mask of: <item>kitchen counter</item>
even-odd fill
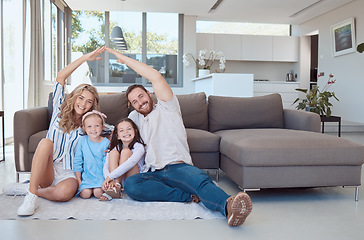
[[[195,92],[205,92],[207,96],[212,95],[220,96],[243,97],[252,97],[254,94],[254,83],[253,78],[254,78],[253,74],[247,74],[225,73],[213,73],[208,75],[193,79],[192,80],[195,85]]]
[[[259,84],[298,84],[301,82],[295,82],[279,81],[254,81],[254,84],[258,83]]]
[[[286,108],[296,108],[294,107],[296,106],[291,104],[295,101],[295,99],[299,97],[299,92],[294,89],[301,87],[300,86],[300,82],[296,82],[276,81],[255,81],[254,84],[254,96],[262,96],[274,93],[278,93],[281,95],[282,99],[283,107]]]

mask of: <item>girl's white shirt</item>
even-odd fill
[[[131,157],[117,168],[110,173],[109,168],[109,153],[107,154],[103,170],[105,179],[107,177],[108,177],[112,180],[119,177],[123,175],[127,172],[137,164],[140,171],[144,171],[144,164],[145,150],[144,146],[140,143],[136,142],[132,150],[131,149],[132,153]],[[115,147],[114,150],[116,149]]]

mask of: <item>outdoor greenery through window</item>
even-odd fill
[[[142,62],[142,13],[132,12],[118,12],[114,11],[110,13],[109,36],[111,36],[112,30],[116,27],[121,27],[125,41],[126,42],[127,50],[121,51],[126,55],[131,58],[132,58]],[[117,59],[114,55],[110,54],[109,57],[109,84],[118,84],[116,85],[125,84],[133,84],[135,83],[142,84],[143,80],[141,76],[131,69],[126,66],[125,64],[117,63]],[[109,37],[110,47],[116,50],[119,50],[110,37]]]
[[[177,60],[178,38],[178,14],[172,14],[164,13],[162,18],[159,13],[148,13],[147,16],[147,64],[151,66],[157,70],[162,74],[169,84],[177,84]]]
[[[233,34],[256,35],[268,35],[289,36],[290,34],[290,25],[286,24],[272,24],[250,23],[227,22],[205,21],[196,21],[196,32],[201,33]]]
[[[177,60],[178,38],[178,14],[156,13],[124,12],[113,11],[109,12],[81,11],[72,11],[72,60],[73,60],[99,47],[105,45],[105,37],[108,33],[108,43],[109,47],[120,51],[111,38],[111,33],[114,27],[121,27],[128,50],[122,50],[123,54],[143,62],[159,71],[172,86],[178,84],[177,77]],[[103,61],[98,61],[88,62],[86,67],[80,69],[77,73],[72,75],[72,82],[88,79],[95,85],[119,86],[128,85],[135,83],[144,84],[150,83],[124,64],[117,63],[115,56],[106,52],[102,55]],[[146,30],[142,26],[147,26]],[[143,47],[143,42],[147,44]],[[104,28],[108,25],[108,29]],[[146,39],[142,38],[146,35]]]
[[[43,24],[44,29],[43,34],[44,32],[44,74],[45,80],[50,81],[52,80],[52,61],[49,61],[49,59],[53,59],[52,56],[52,20],[51,3],[46,1],[43,6],[43,18],[44,26]]]
[[[71,61],[73,61],[81,56],[94,50],[98,47],[106,45],[104,39],[105,20],[105,16],[104,12],[90,11],[72,11],[72,46]],[[105,65],[103,61],[95,61],[91,62],[87,62],[87,68],[85,64],[72,75],[72,83],[78,84],[78,81],[83,82],[88,79],[94,84],[101,83],[104,79],[104,71]]]
[[[57,25],[58,17],[58,13],[57,8],[54,4],[49,1],[44,1],[43,6],[43,22],[44,34],[43,38],[44,44],[44,74],[45,80],[50,81],[54,81],[56,77],[57,71],[58,73],[57,65],[58,51],[57,53],[58,31]]]

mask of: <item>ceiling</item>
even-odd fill
[[[194,15],[199,20],[228,21],[233,22],[266,23],[295,24],[299,24],[321,15],[355,0],[101,0],[60,0],[67,4],[73,10],[86,10],[109,11],[155,12],[181,13],[187,15]],[[221,4],[214,10],[210,11],[216,2]]]

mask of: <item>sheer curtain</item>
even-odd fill
[[[30,20],[31,18],[30,27],[30,45],[29,68],[28,96],[27,103],[27,108],[39,106],[39,97],[41,85],[44,79],[44,62],[42,28],[42,11],[41,0],[31,0],[30,3]]]

